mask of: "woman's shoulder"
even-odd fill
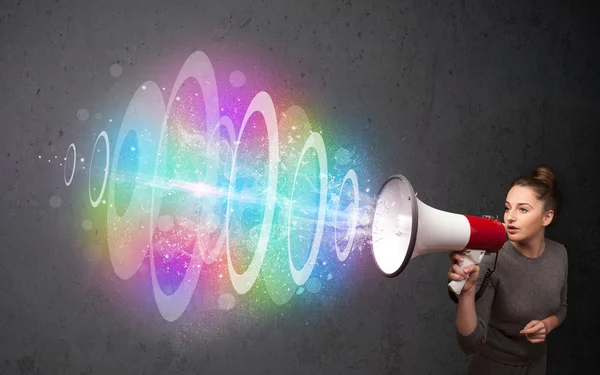
[[[545,237],[546,249],[550,249],[552,251],[557,252],[561,254],[566,256],[567,252],[566,248],[563,244],[551,239]]]
[[[547,238],[545,238],[545,245],[546,251],[548,251],[564,261],[564,262],[568,262],[568,253],[566,248],[563,244],[551,239]]]

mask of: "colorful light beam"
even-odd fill
[[[136,274],[145,260],[149,260],[153,295],[160,313],[169,323],[177,320],[186,310],[199,282],[210,283],[201,279],[203,267],[210,267],[212,275],[219,275],[218,282],[228,282],[238,295],[247,294],[260,279],[270,300],[280,307],[305,290],[318,291],[322,279],[331,280],[333,276],[327,269],[323,250],[335,255],[340,264],[346,262],[352,250],[357,248],[371,222],[372,199],[361,193],[357,173],[349,167],[340,182],[331,172],[325,141],[301,106],[290,106],[279,118],[271,96],[262,90],[253,96],[238,128],[231,117],[223,114],[225,107],[238,114],[239,100],[220,101],[213,65],[203,52],[198,51],[189,56],[181,68],[165,107],[162,89],[152,81],[145,82],[137,89],[124,115],[113,150],[107,132],[103,130],[95,141],[91,163],[102,137],[106,154],[100,193],[92,195],[92,166],[88,173],[88,197],[93,208],[106,204],[107,247],[112,267],[119,278],[127,280]],[[65,158],[64,179],[67,186],[72,183],[77,161],[76,147],[71,143]],[[232,86],[241,87],[247,79],[240,71],[230,77]],[[348,152],[335,154],[339,165],[349,165],[350,158]],[[69,173],[66,162],[73,148],[73,169]],[[219,304],[232,305],[231,297],[219,299]]]

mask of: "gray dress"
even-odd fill
[[[495,270],[485,291],[476,302],[478,322],[475,332],[465,336],[456,331],[456,336],[460,347],[464,353],[471,356],[468,371],[468,375],[546,375],[546,358],[547,346],[546,341],[535,344],[529,342],[525,336],[518,333],[532,320],[541,320],[555,314],[560,326],[567,315],[567,293],[568,261],[567,252],[564,246],[552,240],[545,239],[545,251],[537,258],[529,258],[523,255],[507,240],[498,256]],[[483,279],[483,269],[492,269],[495,255],[486,255],[481,263],[481,272],[477,282],[479,288]],[[450,297],[456,302],[456,296],[449,290]]]

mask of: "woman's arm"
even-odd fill
[[[568,306],[567,300],[568,292],[568,255],[565,248],[564,251],[564,258],[565,276],[563,286],[561,293],[561,304],[558,310],[552,315],[542,320],[545,326],[548,333],[559,326],[564,320],[566,318]]]
[[[549,333],[558,327],[565,319],[567,312],[567,301],[568,259],[566,249],[564,249],[564,262],[563,260],[565,274],[560,299],[560,305],[555,313],[541,320],[533,320],[520,332],[526,335],[529,341],[533,343],[543,342]],[[542,322],[543,329],[539,323]]]
[[[548,334],[559,325],[559,323],[558,318],[554,315],[552,315],[542,320],[546,329],[546,335]]]
[[[565,276],[563,286],[561,293],[561,305],[557,312],[554,314],[557,319],[557,327],[563,322],[566,317],[568,308],[567,298],[568,294],[568,254],[565,248],[564,253],[564,258]]]
[[[456,323],[458,333],[464,336],[468,336],[476,331],[478,319],[475,304],[475,290],[473,289],[461,294],[458,297],[458,305]]]
[[[476,302],[475,299],[477,292],[481,286],[483,279],[482,275],[478,275],[476,283],[476,287],[469,288],[465,291],[464,289],[458,297],[458,303],[456,319],[456,335],[459,346],[465,354],[470,355],[474,353],[486,342],[487,336],[487,328],[491,307],[495,294],[495,280],[491,279],[485,291]],[[486,258],[485,262],[491,261]],[[473,266],[468,266],[464,268],[469,268]]]

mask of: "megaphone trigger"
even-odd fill
[[[475,250],[464,250],[463,253],[463,261],[458,263],[463,270],[466,266],[473,264],[478,265],[481,261],[486,252],[487,251]],[[452,289],[455,294],[459,295],[461,292],[466,280],[457,281],[453,281],[449,282],[448,286]]]

